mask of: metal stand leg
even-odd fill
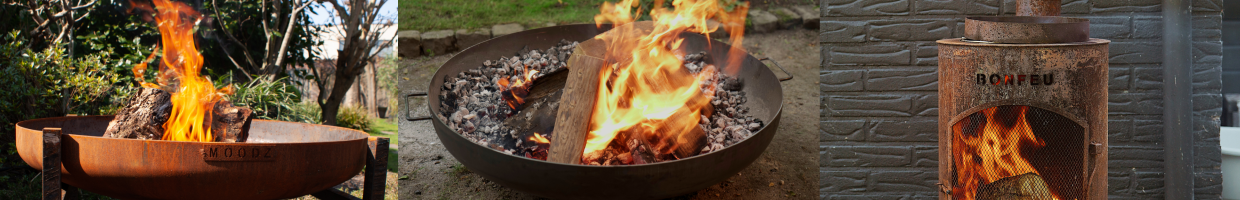
[[[389,138],[381,137],[371,137],[368,139],[367,164],[364,173],[363,198],[360,199],[352,196],[345,192],[334,189],[329,189],[312,194],[314,197],[325,200],[381,200],[385,198],[387,163]]]
[[[381,137],[369,137],[369,149],[367,159],[367,165],[365,169],[365,174],[363,196],[363,200],[381,200],[385,198],[386,181],[389,145],[389,138]]]
[[[60,128],[43,128],[43,155],[42,180],[42,199],[47,200],[57,200],[68,199],[73,200],[80,199],[80,194],[78,189],[62,182],[61,179],[61,141],[62,133]]]

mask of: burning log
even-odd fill
[[[116,116],[109,124],[103,136],[109,138],[124,138],[150,140],[154,139],[157,140],[161,138],[165,132],[163,125],[167,121],[172,110],[172,106],[169,93],[160,89],[152,88],[140,88],[138,92],[128,100],[128,104],[123,108],[117,111]]]
[[[568,61],[569,73],[561,97],[561,105],[571,109],[558,109],[553,137],[548,156],[548,161],[553,162],[575,164],[581,160],[590,126],[590,120],[595,102],[595,98],[599,88],[599,76],[604,64],[603,54],[606,48],[603,40],[593,39],[581,43],[576,47]]]
[[[215,104],[214,110],[211,122],[211,131],[214,137],[217,142],[245,142],[249,135],[249,131],[252,118],[252,110],[245,107],[234,106],[229,102],[225,100],[221,100]]]
[[[1042,177],[1033,173],[1027,173],[1019,175],[1003,178],[990,183],[984,184],[979,187],[977,192],[976,199],[983,200],[1049,200],[1054,199]]]
[[[116,116],[109,124],[103,136],[109,138],[123,138],[149,140],[161,140],[166,130],[163,125],[169,120],[172,111],[171,94],[161,89],[143,87],[132,97],[128,101],[125,107],[117,111]],[[252,119],[252,109],[234,106],[226,100],[221,100],[214,105],[211,120],[203,120],[210,129],[215,142],[245,142],[248,137],[248,133]]]

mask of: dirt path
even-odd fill
[[[721,183],[695,193],[672,199],[816,199],[818,184],[818,131],[818,114],[819,108],[817,71],[820,60],[816,31],[798,29],[750,35],[745,40],[745,46],[756,58],[771,57],[797,78],[781,83],[784,91],[784,108],[780,126],[772,142],[762,156],[743,171]],[[470,172],[449,154],[439,141],[429,121],[411,122],[402,120],[399,124],[400,140],[400,175],[407,178],[398,181],[400,185],[399,194],[403,199],[540,199],[499,185]],[[403,91],[413,90],[425,91],[429,78],[438,66],[455,54],[401,61],[399,88]],[[424,109],[424,104],[416,99],[412,102],[402,102],[401,108],[406,108],[408,104],[415,104],[417,109]],[[777,76],[785,76],[779,69],[768,63]]]

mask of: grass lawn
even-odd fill
[[[399,144],[398,139],[398,126],[395,124],[384,119],[372,118],[371,129],[368,133],[372,136],[387,137],[390,144]],[[388,158],[388,171],[393,172],[398,172],[399,163],[398,150],[396,149],[389,149]],[[392,133],[387,135],[383,132]]]
[[[395,124],[385,119],[373,118],[370,125],[372,129],[366,132],[372,136],[386,137],[390,139],[389,144],[398,144],[398,126]]]
[[[592,23],[594,15],[599,13],[599,6],[605,0],[449,0],[400,0],[398,6],[399,14],[399,30],[418,30],[422,31],[452,29],[489,27],[493,25],[507,23],[520,23],[527,26],[544,24],[548,22],[553,22],[559,24],[582,23]]]

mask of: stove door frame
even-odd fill
[[[1090,180],[1094,178],[1090,176],[1096,169],[1091,160],[1097,159],[1095,151],[1090,151],[1091,142],[1090,133],[1090,125],[1083,119],[1079,116],[1073,115],[1065,112],[1060,108],[1049,107],[1050,105],[1045,103],[1030,101],[1027,99],[1006,99],[981,104],[952,116],[947,127],[940,126],[940,128],[946,128],[947,135],[940,135],[940,160],[946,154],[946,162],[940,161],[940,166],[946,164],[948,168],[940,168],[941,194],[951,200],[951,189],[956,183],[950,178],[955,171],[954,160],[951,153],[941,153],[944,152],[952,152],[952,147],[951,143],[955,140],[952,128],[960,121],[983,110],[1001,106],[1027,106],[1049,111],[1058,115],[1066,118],[1083,128],[1081,151],[1085,153],[1082,157],[1082,185],[1086,188],[1090,188],[1091,184]],[[942,142],[944,137],[946,137],[947,145],[943,146]],[[1090,190],[1081,191],[1088,196]],[[947,175],[943,175],[945,170]],[[947,177],[945,181],[942,177]]]
[[[1091,39],[1086,42],[1042,44],[1010,44],[967,42],[960,38],[938,40],[938,71],[939,175],[940,199],[949,200],[953,174],[951,150],[952,136],[952,127],[956,121],[980,110],[1001,105],[1021,105],[1032,106],[1051,111],[1081,124],[1085,131],[1084,169],[1086,182],[1085,199],[1107,199],[1107,131],[1109,64],[1109,40]],[[1053,74],[1054,85],[1002,84],[998,85],[975,82],[978,74],[989,76],[993,74],[1005,75]]]

